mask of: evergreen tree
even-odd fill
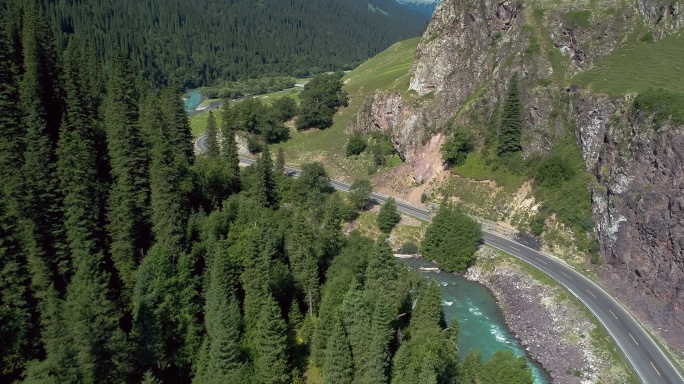
[[[501,118],[497,152],[499,156],[503,156],[515,153],[521,150],[521,138],[523,123],[523,110],[517,75],[514,75],[510,80],[508,91]]]
[[[274,169],[277,176],[283,176],[285,171],[285,160],[283,148],[279,146],[277,151],[275,164]]]
[[[527,364],[526,360],[524,356],[515,356],[511,350],[499,350],[492,355],[480,368],[480,377],[483,382],[488,383],[515,384],[532,384],[534,381],[531,371]]]
[[[324,382],[332,384],[351,384],[353,380],[354,367],[353,365],[349,342],[346,335],[339,316],[335,316],[327,343],[325,355],[325,361],[323,369]]]
[[[68,381],[79,382],[99,382],[110,383],[119,382],[129,376],[132,367],[130,359],[131,349],[125,334],[119,327],[119,316],[111,299],[108,288],[109,276],[103,271],[104,263],[102,254],[86,255],[85,253],[75,258],[75,264],[76,272],[68,289],[66,301],[64,308],[65,318],[69,333],[69,345],[73,352],[73,360],[77,369],[77,374]]]
[[[106,130],[107,148],[111,166],[112,186],[107,208],[107,228],[111,243],[110,250],[112,259],[121,279],[129,291],[134,285],[134,271],[143,254],[149,247],[150,242],[149,205],[149,167],[148,152],[138,124],[138,97],[135,89],[133,73],[125,58],[119,56],[114,60],[107,87],[107,92],[104,102],[104,123]]]
[[[232,274],[227,255],[218,248],[213,258],[210,273],[209,287],[206,292],[205,311],[205,323],[207,331],[207,339],[209,343],[209,357],[207,367],[206,379],[210,379],[216,382],[230,382],[232,377],[236,376],[236,370],[240,368],[241,352],[241,336],[242,320],[239,305],[234,293],[234,284],[231,278]]]
[[[268,146],[264,146],[264,150],[255,165],[256,169],[256,178],[253,184],[251,193],[263,207],[273,207],[277,205],[278,199],[275,178],[273,172],[273,164]]]
[[[318,257],[315,247],[315,235],[310,225],[302,214],[295,213],[292,222],[290,230],[286,233],[285,244],[285,250],[291,271],[295,281],[295,285],[303,296],[308,308],[312,313],[319,300]]]
[[[229,185],[232,193],[238,193],[240,190],[240,173],[239,162],[240,164],[237,145],[235,138],[235,119],[234,114],[229,102],[226,100],[223,106],[222,113],[222,119],[221,134],[224,140],[223,145],[222,157],[226,163],[228,168],[228,173],[231,177]]]
[[[429,279],[427,286],[422,289],[421,290],[416,300],[414,309],[411,316],[411,324],[416,326],[421,327],[431,324],[438,324],[442,325],[444,322],[443,318],[441,292],[439,285],[434,279]]]
[[[365,179],[358,179],[353,182],[350,187],[349,196],[351,202],[355,209],[360,210],[364,209],[369,203],[370,195],[372,192],[372,186],[369,180]]]
[[[207,135],[206,144],[206,155],[210,157],[218,157],[220,154],[218,139],[218,134],[217,130],[216,121],[212,111],[209,111],[206,130],[206,137]]]
[[[460,366],[460,379],[459,383],[464,384],[478,384],[479,380],[479,373],[481,369],[483,363],[482,359],[482,355],[480,351],[471,349],[468,353],[466,357],[463,361]]]
[[[255,343],[257,348],[254,360],[254,364],[258,382],[264,384],[276,384],[289,382],[287,355],[287,328],[277,304],[271,296],[267,295],[263,303],[257,326],[257,330]]]
[[[46,291],[51,282],[55,282],[58,292],[63,293],[66,287],[64,283],[71,271],[68,256],[64,247],[61,206],[55,169],[55,150],[62,116],[63,104],[59,96],[60,90],[58,85],[57,56],[49,28],[39,6],[32,2],[24,8],[23,28],[21,44],[23,48],[23,77],[20,84],[20,104],[23,115],[22,123],[26,132],[22,166],[21,209],[22,215],[26,220],[22,222],[24,247],[28,258],[35,291],[40,294]]]
[[[184,139],[183,129],[174,124],[183,124],[183,120],[176,123],[176,111],[173,109],[162,111],[161,124],[154,136],[150,169],[150,181],[152,216],[152,229],[157,244],[162,244],[174,254],[173,258],[176,259],[185,246],[185,233],[189,212],[189,194],[193,187],[190,171],[190,165],[187,160],[187,154],[179,149],[185,146],[180,144]],[[175,94],[165,90],[166,97],[172,99]]]
[[[68,45],[63,61],[66,108],[61,129],[57,151],[58,161],[57,168],[61,191],[64,196],[64,205],[66,234],[70,251],[73,257],[77,258],[101,251],[102,242],[99,233],[99,190],[97,168],[97,152],[95,147],[92,116],[83,102],[87,95],[82,79],[80,68],[85,67],[80,60],[81,51],[72,39]]]
[[[400,222],[401,216],[397,209],[396,201],[390,197],[387,201],[381,208],[377,218],[377,223],[379,228],[382,232],[387,234],[391,232],[394,227]]]
[[[18,225],[20,214],[18,201],[21,191],[21,168],[23,148],[23,129],[20,121],[19,96],[17,66],[6,14],[0,16],[0,181],[0,276],[0,307],[6,310],[0,310],[0,340],[4,340],[0,346],[0,381],[11,382],[17,379],[30,358],[35,355],[37,344],[37,327],[30,289],[30,278],[27,268],[26,256],[21,248],[21,229]]]
[[[341,308],[341,313],[344,324],[348,334],[349,343],[351,347],[354,367],[354,383],[362,383],[366,376],[366,372],[368,347],[372,339],[371,330],[369,326],[371,323],[371,316],[368,304],[357,281],[354,280],[345,295]]]
[[[160,98],[164,127],[166,138],[173,149],[173,153],[179,155],[178,161],[185,160],[188,165],[192,165],[194,161],[194,146],[190,127],[187,114],[185,110],[183,102],[179,93],[173,87],[167,87],[162,90]]]

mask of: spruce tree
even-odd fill
[[[257,329],[255,342],[256,348],[256,355],[254,358],[254,365],[257,379],[260,384],[284,384],[289,382],[289,371],[287,359],[287,327],[282,317],[280,309],[272,296],[268,295],[264,299],[256,330]]]
[[[56,165],[55,150],[62,116],[63,104],[59,97],[57,56],[50,30],[39,6],[32,3],[25,7],[22,32],[23,62],[24,73],[20,85],[20,108],[23,112],[22,123],[26,132],[22,166],[22,192],[21,205],[24,248],[28,258],[35,291],[42,294],[53,281],[61,294],[65,291],[65,284],[71,271],[68,256],[65,249],[61,207],[61,197],[59,193],[55,169]]]
[[[177,256],[184,247],[186,225],[189,214],[189,196],[192,186],[192,181],[190,171],[190,165],[187,161],[186,154],[179,150],[179,128],[173,125],[176,116],[175,111],[162,111],[162,122],[154,136],[150,169],[150,182],[153,232],[157,244],[163,244],[166,248]]]
[[[132,69],[124,57],[120,55],[114,60],[107,87],[107,93],[103,105],[108,155],[110,159],[112,184],[107,210],[107,228],[111,244],[110,252],[119,276],[129,291],[134,285],[134,271],[141,257],[149,247],[151,238],[149,219],[149,167],[148,152],[138,124],[138,96],[134,84]]]
[[[311,313],[318,302],[320,293],[318,273],[318,261],[319,259],[314,246],[315,242],[315,235],[311,226],[303,215],[299,213],[295,213],[292,222],[290,231],[286,232],[285,245],[285,250],[289,263],[290,269],[295,280],[295,284],[304,300]]]
[[[78,256],[74,260],[76,272],[68,288],[66,302],[64,308],[65,318],[69,333],[69,345],[73,351],[73,360],[77,368],[77,374],[75,378],[77,382],[92,382],[115,383],[127,378],[131,371],[131,349],[125,333],[119,328],[120,317],[110,296],[108,285],[110,278],[104,271],[104,259],[102,254],[84,255]]]
[[[283,148],[279,146],[277,151],[275,164],[274,167],[275,172],[277,176],[283,176],[285,171],[285,160]]]
[[[354,377],[354,369],[349,342],[340,318],[337,314],[332,324],[332,328],[329,335],[325,352],[325,361],[323,369],[324,382],[332,384],[351,384]]]
[[[240,190],[240,173],[238,149],[235,137],[235,119],[234,112],[230,106],[230,103],[226,100],[222,109],[222,117],[221,134],[223,138],[222,157],[226,163],[228,168],[228,173],[230,176],[230,180],[229,184],[231,193],[238,193]]]
[[[21,213],[17,202],[21,192],[21,169],[23,146],[23,129],[20,121],[19,98],[17,67],[14,61],[15,54],[10,39],[10,32],[5,19],[6,15],[0,15],[0,181],[0,250],[0,307],[8,309],[0,312],[0,340],[4,340],[0,348],[0,381],[11,382],[18,379],[20,373],[37,350],[37,325],[35,321],[35,310],[31,304],[30,278],[25,255],[21,248],[21,229],[18,225]]]
[[[177,90],[172,87],[167,87],[162,90],[160,98],[161,102],[161,109],[163,114],[164,128],[166,132],[166,138],[172,146],[174,153],[180,155],[180,159],[184,159],[187,164],[192,165],[194,161],[194,145],[187,115],[180,95]]]
[[[521,138],[523,123],[523,110],[517,75],[514,75],[511,79],[502,113],[500,127],[497,152],[500,157],[507,155],[512,154],[521,150]]]
[[[98,192],[100,191],[97,174],[97,154],[95,146],[95,135],[93,131],[93,118],[83,102],[87,95],[82,79],[80,68],[85,67],[79,59],[81,53],[75,42],[71,40],[64,55],[64,85],[66,100],[66,109],[63,119],[57,151],[58,161],[57,168],[61,191],[64,196],[64,205],[66,234],[70,251],[73,257],[76,258],[100,251],[101,239],[99,235],[98,221],[100,217]]]
[[[268,146],[264,146],[264,150],[255,165],[256,169],[256,177],[252,187],[251,194],[263,207],[276,207],[278,202],[278,198],[275,179],[273,172],[273,164]]]
[[[368,346],[372,339],[372,331],[369,325],[371,322],[371,311],[358,282],[354,280],[345,295],[341,308],[341,313],[351,348],[354,366],[354,383],[362,383],[366,376]]]
[[[242,320],[239,305],[234,292],[234,283],[231,278],[232,274],[227,255],[218,247],[213,259],[210,271],[209,286],[206,292],[205,307],[205,322],[209,344],[209,356],[206,377],[217,382],[230,382],[240,367],[241,355],[241,338]]]
[[[216,121],[212,111],[209,111],[206,130],[206,137],[207,135],[206,144],[206,155],[210,157],[218,157],[220,154],[218,139],[218,134],[217,130]]]

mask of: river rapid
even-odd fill
[[[540,365],[532,360],[505,324],[503,315],[492,293],[484,286],[478,283],[469,281],[463,277],[441,271],[439,272],[420,272],[428,278],[435,278],[441,287],[443,309],[447,323],[452,319],[458,319],[460,326],[459,343],[458,341],[459,358],[464,359],[470,349],[480,349],[485,360],[498,350],[503,349],[510,349],[518,356],[525,356],[531,369],[536,384],[546,384],[550,382],[550,378]],[[438,267],[433,263],[421,258],[414,259],[399,259],[412,270],[417,270],[421,267]]]

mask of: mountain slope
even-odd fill
[[[590,2],[511,2],[489,3],[480,0],[442,1],[418,46],[408,92],[379,94],[370,97],[355,122],[357,128],[367,131],[379,130],[388,134],[413,171],[413,181],[427,186],[443,180],[441,163],[434,164],[429,175],[421,162],[429,151],[438,160],[440,143],[458,131],[471,138],[474,148],[463,163],[452,168],[456,182],[441,189],[446,197],[454,196],[475,212],[506,222],[525,232],[541,232],[541,244],[582,269],[591,269],[605,288],[621,300],[670,346],[684,354],[684,208],[682,196],[684,157],[682,153],[684,90],[681,82],[683,7],[682,2],[653,0]],[[513,78],[520,84],[519,100],[521,111],[520,151],[510,158],[502,158],[497,152],[503,107]],[[475,196],[465,186],[476,182],[488,185]]]
[[[153,0],[142,2],[128,0],[104,3],[90,0],[72,2],[41,0],[63,45],[71,34],[76,35],[93,44],[101,56],[108,58],[122,49],[147,77],[159,82],[171,79],[189,86],[209,85],[217,79],[232,80],[269,74],[303,75],[314,72],[352,68],[397,41],[416,36],[424,26],[425,16],[409,10],[390,0],[295,0],[286,2],[274,0],[248,1],[244,0],[212,1]],[[9,3],[22,4],[14,0],[2,0]]]

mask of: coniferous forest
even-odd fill
[[[370,239],[353,232],[347,237],[342,233],[342,211],[352,208],[331,189],[323,166],[317,163],[304,165],[301,178],[286,178],[282,151],[272,157],[266,145],[255,165],[240,169],[235,138],[235,119],[223,118],[221,127],[211,120],[217,138],[205,155],[195,156],[188,122],[178,90],[172,87],[157,88],[135,75],[134,64],[122,54],[113,56],[109,65],[103,65],[96,48],[75,35],[60,50],[41,6],[30,2],[0,16],[0,382],[53,383],[303,383],[531,383],[531,376],[524,358],[500,351],[484,363],[480,354],[472,353],[460,364],[457,358],[458,323],[444,324],[439,285],[398,265],[385,238]],[[222,113],[231,116],[230,105]]]
[[[99,58],[108,62],[121,51],[131,59],[134,69],[157,84],[176,82],[190,88],[215,84],[218,80],[227,81],[264,76],[307,76],[311,73],[351,69],[397,41],[416,36],[421,32],[428,18],[399,5],[393,0],[220,0],[148,0],[144,1],[128,0],[107,1],[85,0],[70,1],[58,0],[38,0],[46,11],[51,30],[64,48],[70,36],[76,36],[90,44]],[[22,4],[25,0],[2,0],[0,2]]]

